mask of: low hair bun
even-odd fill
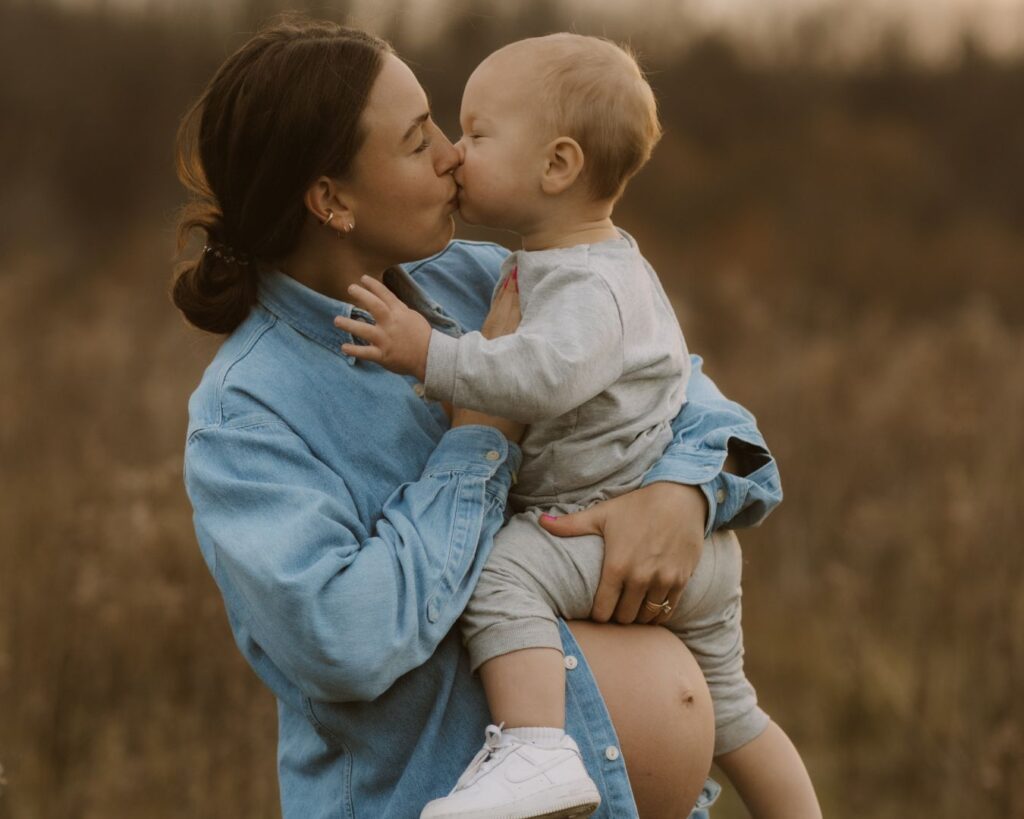
[[[218,334],[228,334],[244,321],[257,299],[257,272],[255,262],[234,249],[215,240],[213,236],[221,234],[220,224],[209,223],[195,226],[205,228],[209,239],[197,258],[183,263],[176,270],[171,296],[173,302],[190,324],[205,331]]]

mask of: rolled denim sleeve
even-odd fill
[[[769,451],[752,414],[740,405],[726,398],[710,378],[702,372],[702,358],[693,354],[687,401],[673,421],[673,439],[661,459],[644,475],[643,486],[660,480],[698,486],[706,497],[709,508],[706,535],[718,529],[755,526],[762,522],[782,500],[782,489],[776,462]],[[726,458],[731,450],[738,459],[741,475],[722,472]]]
[[[268,657],[280,672],[308,698],[330,701],[370,701],[386,691],[397,678],[426,661],[463,611],[503,517],[508,488],[522,455],[495,430],[473,425],[446,431],[417,480],[400,486],[383,504],[378,516],[370,522],[343,479],[321,462],[303,441],[281,422],[268,421],[232,428],[220,426],[196,430],[187,442],[185,478],[204,555],[224,595],[235,630],[253,644],[245,653]]]

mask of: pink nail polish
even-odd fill
[[[554,521],[554,520],[558,520],[558,517],[548,514],[542,514],[542,519]]]

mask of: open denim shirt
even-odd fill
[[[285,817],[415,818],[426,801],[446,793],[480,745],[489,712],[479,679],[471,675],[456,625],[504,519],[507,493],[521,459],[518,448],[489,426],[451,428],[440,405],[424,398],[421,384],[341,353],[340,345],[354,339],[331,323],[336,314],[370,319],[358,309],[310,290],[282,273],[262,277],[258,305],[222,345],[190,400],[184,475],[201,551],[223,595],[229,622],[241,652],[278,699],[280,793]],[[646,478],[700,485],[710,503],[709,528],[757,524],[782,499],[777,470],[749,413],[721,395],[695,357],[688,401],[673,424],[676,439]],[[457,241],[432,258],[387,272],[385,282],[437,328],[453,335],[482,325],[505,250],[495,245]],[[571,633],[561,624],[567,668],[567,726],[604,798],[597,817],[632,818],[636,810],[614,729],[591,673]],[[720,473],[731,439],[754,467],[745,477]]]

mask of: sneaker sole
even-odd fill
[[[503,813],[496,813],[484,810],[455,814],[450,815],[459,819],[580,819],[592,815],[600,805],[600,800],[598,799],[560,807],[543,813],[533,813],[529,809]]]
[[[524,816],[517,815],[514,819],[576,819],[592,815],[597,809],[600,803],[590,803],[586,804],[558,810],[540,815]]]

